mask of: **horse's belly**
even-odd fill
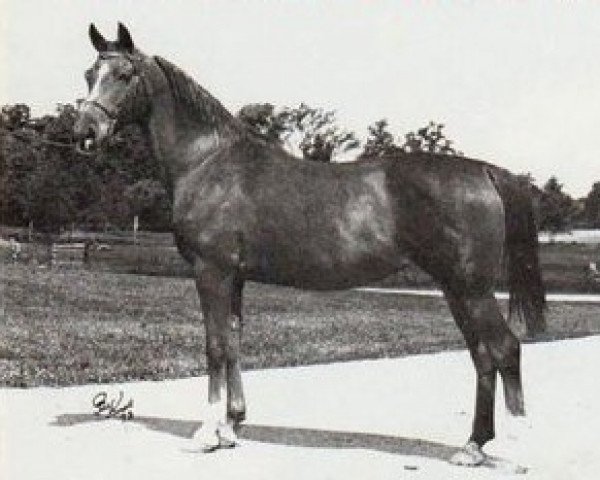
[[[396,271],[399,265],[399,255],[391,248],[379,246],[377,247],[364,245],[362,250],[350,249],[342,245],[305,245],[297,244],[283,249],[281,244],[277,249],[266,252],[254,259],[249,266],[247,278],[253,280],[266,283],[322,290],[347,288],[366,284],[385,277]]]

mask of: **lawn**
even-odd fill
[[[127,275],[81,269],[61,271],[23,265],[0,264],[0,384],[6,386],[65,385],[126,380],[175,378],[201,374],[205,372],[204,337],[198,301],[192,280],[181,278]],[[243,356],[245,369],[320,363],[353,359],[391,357],[463,348],[463,341],[442,299],[378,294],[354,291],[322,293],[250,284],[245,288]],[[596,304],[550,304],[548,312],[549,331],[546,339],[573,337],[600,333],[600,318]]]

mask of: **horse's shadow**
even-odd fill
[[[302,428],[255,425],[243,424],[237,433],[241,439],[280,445],[316,448],[351,448],[372,450],[389,453],[428,458],[446,461],[460,449],[458,447],[425,440],[385,435]],[[132,422],[142,425],[151,430],[162,432],[179,437],[191,439],[196,431],[201,426],[201,422],[145,416],[136,416],[129,420],[112,420]],[[64,427],[93,422],[108,421],[103,417],[91,414],[63,414],[56,417],[52,425]]]

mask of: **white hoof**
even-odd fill
[[[220,446],[224,448],[230,448],[234,447],[239,444],[238,437],[230,423],[225,423],[218,426],[217,434],[220,442]]]
[[[214,451],[220,447],[220,440],[216,430],[212,428],[208,428],[203,425],[196,433],[193,439],[194,443],[199,445],[201,450],[205,453],[209,453]]]
[[[473,467],[478,466],[484,463],[486,459],[486,457],[479,446],[475,442],[471,441],[466,444],[465,447],[451,457],[450,462],[455,465]]]

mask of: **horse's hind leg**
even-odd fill
[[[503,382],[506,407],[513,416],[525,416],[524,400],[521,377],[521,354],[520,343],[518,339],[509,328],[503,317],[496,300],[491,293],[487,297],[471,303],[477,314],[474,318],[474,326],[479,330],[478,334],[482,343],[486,345],[495,366],[499,372]]]
[[[474,465],[482,463],[485,458],[481,450],[484,444],[495,437],[494,418],[495,395],[497,374],[499,371],[504,381],[506,403],[510,412],[515,415],[524,415],[523,398],[520,375],[520,348],[518,340],[505,323],[492,292],[470,295],[446,293],[446,297],[453,315],[464,336],[476,369],[477,379],[476,405],[472,433],[465,449],[453,457],[452,461],[459,464]]]
[[[446,297],[451,311],[456,322],[464,337],[475,367],[477,379],[475,412],[473,422],[472,433],[464,450],[453,456],[451,462],[456,464],[474,466],[482,463],[485,459],[480,447],[495,437],[494,424],[494,409],[497,371],[488,349],[482,342],[477,333],[477,329],[473,327],[473,323],[466,298],[446,292]]]

